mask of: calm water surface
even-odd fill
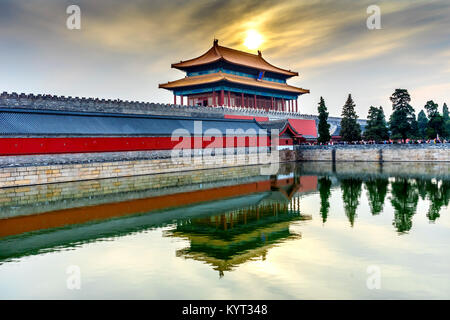
[[[450,298],[450,164],[346,164],[308,163],[284,165],[277,176],[260,176],[258,167],[212,170],[171,175],[150,176],[60,184],[27,188],[0,189],[0,299],[24,298],[91,299],[95,298],[180,299],[376,299],[396,298],[407,299],[427,298],[432,299]],[[67,283],[72,274],[71,266],[80,269],[80,289],[69,289]],[[375,270],[380,272],[380,289],[370,289],[367,284]]]

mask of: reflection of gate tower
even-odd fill
[[[258,204],[222,214],[190,219],[177,224],[176,228],[168,231],[167,235],[186,239],[190,241],[190,247],[177,251],[177,256],[203,261],[209,264],[223,276],[224,271],[231,271],[238,265],[250,260],[261,258],[264,260],[269,249],[278,243],[293,239],[300,239],[300,234],[293,232],[289,228],[292,222],[306,220],[310,220],[311,216],[300,214],[299,202],[298,198],[293,196],[298,189],[298,184],[292,179],[284,179],[280,181],[272,180],[272,192],[268,193],[267,197]],[[291,184],[285,184],[287,180]]]

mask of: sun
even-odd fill
[[[254,50],[259,48],[260,46],[264,41],[263,36],[257,31],[253,29],[251,29],[247,31],[247,35],[244,41],[244,45],[249,49]]]

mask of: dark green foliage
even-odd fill
[[[330,204],[329,202],[329,198],[331,194],[331,187],[332,183],[330,179],[327,177],[323,177],[319,179],[319,189],[321,204],[320,211],[320,215],[321,213],[323,223],[325,223],[327,219],[329,211]]]
[[[371,106],[369,110],[366,129],[364,133],[364,138],[367,140],[373,140],[378,142],[389,139],[389,133],[383,109],[381,106],[378,108]]]
[[[415,115],[413,115],[414,118],[411,123],[411,130],[412,132],[409,138],[414,139],[420,139],[419,134],[419,129],[418,122],[415,117]]]
[[[446,138],[450,138],[450,119],[449,110],[446,103],[444,103],[443,108],[443,118],[445,130],[446,136]]]
[[[319,118],[318,131],[319,135],[318,140],[319,143],[326,143],[330,141],[331,137],[330,132],[329,133],[330,126],[327,120],[328,120],[328,116],[329,114],[326,107],[323,97],[322,98],[321,96],[320,101],[318,108]]]
[[[433,222],[440,217],[440,212],[443,206],[448,206],[449,202],[450,190],[450,181],[442,181],[440,188],[437,183],[433,183],[432,181],[426,181],[426,188],[430,202],[430,206],[427,215],[428,219]]]
[[[418,115],[418,121],[417,119],[418,125],[418,134],[417,134],[420,139],[426,139],[427,137],[426,131],[427,129],[428,123],[428,119],[424,111],[422,110],[421,110]]]
[[[400,139],[405,140],[408,138],[415,136],[414,127],[415,117],[414,110],[410,104],[411,99],[409,94],[406,89],[396,89],[394,93],[390,98],[392,102],[393,113],[391,114],[390,121],[391,138],[396,139]]]
[[[359,198],[361,194],[362,184],[362,180],[358,179],[348,178],[350,179],[343,179],[339,182],[341,183],[342,196],[344,204],[344,209],[347,216],[352,227],[354,226],[354,222],[356,215],[356,211],[359,204]]]
[[[412,217],[416,212],[419,196],[418,188],[412,182],[405,178],[396,178],[394,182],[391,183],[391,203],[395,211],[394,216],[394,220],[393,224],[396,228],[399,233],[404,233],[409,231],[412,227]]]
[[[446,121],[450,120],[450,116],[448,107],[446,103],[444,103],[443,106],[443,117],[444,121]]]
[[[355,111],[355,104],[350,93],[342,111],[341,130],[340,134],[342,140],[348,142],[357,141],[361,140],[361,129],[359,124],[357,121],[358,117]]]
[[[367,194],[369,201],[370,206],[372,215],[377,215],[382,212],[385,199],[387,194],[389,182],[388,179],[384,179],[380,178],[381,179],[372,179],[364,183],[368,192]]]
[[[443,116],[441,116],[438,110],[438,104],[434,103],[435,102],[431,100],[426,103],[425,107],[424,107],[427,112],[429,121],[428,122],[427,130],[426,131],[428,138],[433,139],[437,137],[438,134],[441,137],[445,137],[446,135],[445,129],[444,120]]]

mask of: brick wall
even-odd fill
[[[167,194],[200,190],[254,182],[268,179],[268,176],[261,176],[260,166],[241,166],[207,170],[124,177],[105,179],[67,182],[6,188],[0,188],[0,219],[71,208],[80,207],[159,196]]]
[[[450,144],[423,144],[419,145],[346,145],[324,146],[296,146],[297,158],[302,161],[333,161],[333,152],[335,161],[359,161],[382,162],[405,161],[450,161]]]
[[[64,182],[122,177],[185,171],[218,168],[264,164],[264,159],[257,153],[230,155],[222,157],[217,156],[188,158],[187,162],[184,158],[174,159],[170,158],[156,159],[142,159],[115,161],[95,161],[95,159],[91,159],[92,162],[84,163],[64,163],[45,165],[37,163],[21,166],[9,166],[0,168],[0,188]],[[284,155],[285,152],[280,152],[280,157],[276,161],[295,161],[295,154]],[[57,163],[58,155],[54,155],[53,160]],[[98,154],[96,159],[101,159],[103,154]]]

